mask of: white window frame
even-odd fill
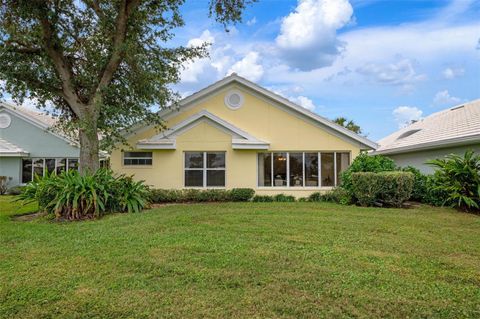
[[[23,160],[29,160],[32,162],[31,167],[31,180],[29,181],[33,181],[35,175],[34,174],[34,162],[38,160],[42,160],[43,173],[41,177],[45,176],[45,171],[46,171],[45,167],[46,159],[54,159],[55,161],[55,166],[54,171],[56,175],[57,173],[57,169],[59,160],[63,159],[67,160],[65,162],[65,171],[69,171],[69,161],[72,160],[76,160],[78,164],[79,162],[79,158],[67,157],[26,157],[22,159],[20,177],[21,185],[25,185],[29,182],[25,183],[23,181]]]
[[[137,166],[144,167],[149,167],[153,166],[153,152],[143,151],[123,151],[122,154],[123,156],[122,161],[122,165],[125,166],[132,167],[130,166],[139,167]],[[151,164],[125,164],[125,160],[134,160],[132,159],[140,160],[138,159],[146,160],[144,159],[149,159],[151,160]],[[125,152],[134,153],[149,153],[151,154],[150,157],[129,156],[125,156]]]
[[[183,151],[183,187],[191,189],[222,189],[226,188],[227,182],[227,173],[226,175],[227,160],[226,151]],[[207,186],[207,171],[225,171],[225,177],[224,186]],[[207,153],[222,153],[224,156],[225,167],[221,168],[207,168]],[[203,168],[186,168],[186,164],[185,159],[187,153],[202,153],[203,159]],[[202,171],[202,186],[186,186],[186,171]]]
[[[301,190],[302,189],[330,189],[338,186],[337,167],[336,159],[337,157],[337,153],[349,153],[349,165],[351,165],[352,160],[351,151],[271,151],[269,152],[258,152],[256,160],[257,170],[257,188],[266,189],[279,189],[286,188],[294,190],[295,189]],[[305,153],[317,153],[318,162],[318,186],[305,186]],[[287,181],[287,186],[274,186],[274,178],[273,174],[274,170],[274,158],[273,153],[286,153],[287,161],[287,165],[286,169],[287,173],[286,177]],[[321,168],[321,157],[322,153],[333,153],[334,173],[334,186],[322,186],[321,183],[322,179]],[[290,153],[302,153],[302,176],[303,174],[302,186],[290,186]],[[270,186],[260,186],[259,179],[259,162],[258,158],[259,154],[270,154],[271,160]]]

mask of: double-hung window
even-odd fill
[[[123,162],[124,166],[143,165],[148,165],[148,166],[152,165],[152,152],[142,152],[126,151],[128,152],[123,152]]]
[[[185,187],[225,187],[225,152],[184,152],[184,181]]]
[[[287,187],[291,188],[306,187],[331,187],[340,185],[341,179],[341,174],[350,164],[350,152],[271,152],[267,153],[259,153],[257,158],[258,176],[258,187]]]

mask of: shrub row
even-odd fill
[[[359,204],[363,206],[373,206],[384,205],[392,207],[401,207],[403,203],[411,197],[414,183],[414,175],[409,172],[394,171],[390,172],[382,172],[378,173],[368,172],[360,172],[352,173],[352,191]]]
[[[231,190],[215,189],[200,190],[196,189],[175,190],[177,189],[151,189],[149,198],[152,203],[173,203],[196,202],[224,202],[233,201],[235,202],[250,201],[254,195],[254,190],[249,188],[235,188]]]
[[[296,200],[294,196],[282,194],[272,195],[274,196],[266,195],[258,195],[254,196],[252,201],[255,202],[295,202]]]
[[[323,193],[319,192],[313,193],[309,196],[307,200],[311,202],[331,202],[340,204],[345,205],[349,205],[353,203],[353,199],[349,192],[343,188],[339,187],[337,187],[330,191]]]
[[[59,175],[53,174],[42,177],[36,177],[34,181],[28,184],[20,195],[18,200],[29,201],[37,201],[40,209],[48,213],[54,213],[56,217],[71,220],[94,218],[99,217],[109,212],[140,212],[148,202],[148,189],[142,182],[136,182],[130,177],[123,175],[116,175],[110,170],[102,169],[93,174],[81,175],[76,171],[63,172]]]

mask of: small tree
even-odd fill
[[[338,117],[334,119],[333,122],[350,130],[357,134],[361,134],[363,133],[359,125],[356,124],[353,120],[349,120],[344,117]]]
[[[61,129],[77,135],[80,145],[80,172],[98,170],[99,134],[106,146],[111,146],[114,142],[122,139],[120,132],[127,130],[139,121],[159,127],[163,124],[161,119],[149,110],[152,105],[163,107],[170,105],[179,97],[169,86],[179,81],[179,73],[183,64],[187,61],[207,55],[206,44],[196,47],[173,47],[166,44],[174,37],[173,30],[184,25],[179,9],[184,0],[3,0],[0,4],[0,80],[5,82],[5,89],[18,103],[28,96],[40,107],[51,106],[59,116]],[[224,25],[240,21],[245,6],[254,0],[210,0],[209,12],[216,20]]]

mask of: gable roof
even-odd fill
[[[5,156],[28,156],[29,153],[24,150],[18,146],[2,138],[0,138],[0,156],[4,157]]]
[[[429,149],[460,145],[464,145],[480,143],[480,99],[466,103],[435,113],[396,132],[382,139],[378,142],[380,146],[374,153],[377,154],[395,154],[415,151],[425,149]]]
[[[12,105],[4,102],[0,102],[0,110],[4,110],[9,113],[14,115],[35,126],[63,140],[67,142],[73,146],[79,146],[77,142],[72,140],[56,131],[52,130],[52,127],[55,125],[56,121],[54,118],[42,112],[31,110],[25,107],[16,105]]]
[[[238,84],[267,99],[274,104],[294,113],[294,114],[303,118],[325,129],[331,133],[343,139],[347,139],[348,141],[358,143],[361,149],[376,149],[378,145],[374,142],[347,129],[323,117],[300,106],[279,95],[272,92],[244,78],[239,76],[235,73],[232,74],[179,101],[178,108],[170,108],[162,110],[158,113],[161,118],[166,119],[177,114],[197,102],[205,98],[231,84]]]
[[[202,110],[167,130],[148,139],[139,140],[136,146],[140,149],[176,149],[176,137],[196,126],[198,123],[207,121],[210,124],[227,133],[232,135],[232,149],[268,149],[269,143],[260,140],[230,123],[209,112],[206,110]]]

